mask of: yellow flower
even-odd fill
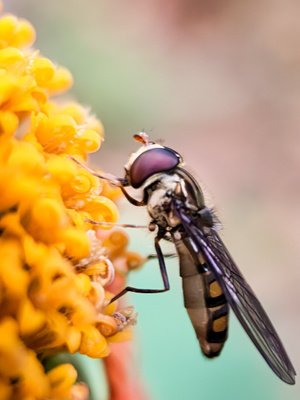
[[[48,372],[47,376],[49,380],[51,388],[50,391],[50,398],[66,398],[70,396],[71,392],[71,387],[75,382],[77,377],[77,373],[75,369],[72,365],[68,364],[64,364],[57,367]]]
[[[118,209],[113,201],[119,193],[75,163],[69,155],[84,163],[88,153],[98,150],[103,139],[103,127],[99,121],[77,103],[58,105],[49,100],[50,96],[65,91],[72,83],[72,75],[65,69],[57,66],[37,52],[29,49],[35,38],[34,28],[26,21],[7,14],[0,21],[0,262],[0,399],[84,399],[88,396],[87,388],[82,384],[74,384],[77,374],[73,366],[68,364],[61,365],[46,373],[40,360],[50,354],[66,351],[73,353],[77,351],[94,358],[105,357],[110,351],[110,342],[128,339],[130,335],[128,328],[135,323],[136,316],[130,308],[116,312],[116,304],[107,305],[112,295],[103,288],[114,278],[114,263],[125,265],[127,270],[142,264],[145,260],[127,251],[128,239],[126,235],[117,231],[99,239],[88,220],[116,222],[118,218]],[[25,119],[28,123],[20,125]],[[15,134],[18,128],[18,138]]]

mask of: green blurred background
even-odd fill
[[[300,370],[299,324],[300,240],[299,236],[300,214],[300,112],[300,3],[290,0],[246,0],[242,2],[235,0],[53,0],[49,2],[34,0],[6,0],[3,9],[29,19],[37,30],[36,48],[52,60],[69,68],[74,77],[75,84],[69,96],[90,107],[104,123],[107,138],[99,152],[91,160],[107,171],[122,176],[124,164],[129,154],[139,146],[131,140],[134,133],[144,130],[154,139],[162,139],[184,156],[190,169],[204,186],[224,225],[223,239],[268,312],[283,341],[296,369]],[[251,399],[290,400],[299,399],[299,385],[291,387],[281,382],[269,369],[233,316],[231,315],[229,339],[220,358],[207,361],[200,353],[193,330],[182,304],[181,284],[176,260],[167,260],[171,284],[171,292],[159,295],[128,295],[127,302],[134,305],[139,314],[136,336],[136,351],[133,372],[140,371],[151,398],[157,400],[203,399],[208,400]],[[130,277],[130,284],[142,287],[162,287],[157,264],[153,261]],[[153,253],[153,238],[151,234],[132,231],[131,248],[146,254]],[[146,212],[122,202],[122,221],[147,223]],[[106,395],[104,388],[95,396],[96,400],[105,399]]]

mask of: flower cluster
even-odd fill
[[[128,339],[128,327],[134,323],[135,317],[130,308],[116,312],[114,303],[108,305],[108,300],[112,295],[104,290],[104,286],[112,281],[114,269],[111,262],[135,266],[141,262],[138,256],[127,251],[127,242],[123,233],[106,233],[105,239],[98,240],[88,219],[100,222],[117,222],[118,209],[112,200],[118,192],[76,164],[69,155],[81,162],[85,161],[87,153],[95,151],[100,147],[103,131],[101,123],[78,104],[57,105],[49,100],[51,95],[61,93],[72,85],[71,74],[29,48],[35,37],[34,29],[28,22],[7,14],[0,21],[0,264],[0,399],[84,399],[88,394],[83,384],[75,384],[77,373],[71,364],[63,364],[45,373],[41,360],[48,355],[61,351],[78,352],[96,358],[106,356],[110,350],[109,342]]]

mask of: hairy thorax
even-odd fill
[[[149,198],[148,199],[147,207],[149,214],[157,224],[159,226],[163,228],[173,228],[180,224],[179,219],[174,215],[172,199],[176,196],[176,191],[180,185],[180,177],[176,174],[168,175],[166,174],[161,176],[159,180],[150,186],[147,190]]]

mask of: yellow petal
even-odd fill
[[[24,60],[24,57],[21,51],[13,47],[7,47],[7,48],[0,50],[0,68],[4,68],[6,69],[12,66],[10,65]]]
[[[18,117],[13,113],[9,111],[0,111],[0,135],[3,134],[8,136],[12,136],[16,131],[18,127],[19,121]]]
[[[13,240],[0,240],[0,246],[1,262],[2,266],[0,274],[3,283],[5,287],[7,292],[13,296],[19,297],[20,296],[25,296],[28,286],[29,278],[26,272],[23,268],[22,257],[22,253],[21,248],[18,242]]]
[[[67,228],[60,232],[59,236],[59,240],[61,240],[65,245],[66,253],[70,256],[79,259],[87,257],[90,251],[90,241],[85,232],[80,231],[74,228]]]
[[[1,378],[0,381],[0,400],[6,400],[10,399],[12,394],[13,388],[11,384],[10,385],[10,380],[8,379]]]
[[[10,45],[15,47],[20,48],[27,46],[29,46],[34,42],[36,34],[35,35],[35,30],[31,24],[26,20],[20,19],[17,24],[14,30],[14,34],[12,38],[11,37]]]
[[[128,341],[132,339],[132,329],[127,329],[125,330],[107,338],[108,341],[113,343],[120,342]]]
[[[78,174],[70,183],[72,189],[77,193],[85,193],[91,189],[91,179],[85,174]]]
[[[55,73],[55,69],[54,66],[51,61],[45,58],[36,58],[31,62],[29,71],[32,74],[36,81],[37,85],[42,86],[43,86],[52,79]]]
[[[84,123],[84,119],[85,115],[83,108],[79,105],[75,103],[73,104],[71,104],[62,109],[62,114],[66,114],[71,116],[75,121],[78,125],[82,125]]]
[[[5,377],[18,376],[25,366],[26,364],[26,353],[24,349],[18,336],[18,325],[16,321],[11,317],[6,317],[1,321],[0,326],[0,374]]]
[[[68,159],[62,157],[56,156],[54,157],[49,159],[46,165],[46,170],[50,173],[52,178],[57,181],[61,184],[66,183],[72,180],[76,174],[76,167],[75,163]]]
[[[49,82],[47,84],[47,89],[49,94],[51,95],[60,93],[65,91],[71,87],[73,83],[73,79],[71,73],[65,68],[58,68],[55,72],[53,79]]]
[[[83,149],[84,151],[89,152],[93,152],[97,151],[100,147],[101,143],[101,139],[99,135],[99,134],[92,130],[87,129],[79,138],[80,145]]]
[[[103,336],[108,337],[114,335],[117,329],[117,324],[115,320],[115,319],[108,315],[100,314],[99,314],[97,318],[98,321],[97,328]]]
[[[72,209],[67,209],[67,211],[73,222],[75,226],[85,231],[85,232],[92,228],[91,224],[88,224],[86,221],[91,219],[91,217],[88,213],[84,212],[77,211]]]
[[[11,96],[17,91],[18,87],[18,81],[16,77],[11,74],[7,73],[5,74],[0,74],[0,105],[8,101]],[[1,25],[1,20],[0,23]]]
[[[131,251],[127,251],[129,252],[126,252],[126,257],[128,270],[132,271],[140,268],[148,261],[148,258],[146,257],[141,256],[139,253]]]
[[[6,47],[9,45],[13,38],[14,31],[17,25],[17,18],[11,15],[7,15],[0,20],[0,42],[2,45],[2,47]]]
[[[99,196],[87,203],[85,207],[84,206],[84,211],[89,212],[93,220],[99,222],[106,222],[113,223],[117,222],[119,214],[116,205],[112,201],[107,198],[103,196]],[[104,229],[112,229],[108,226],[99,226],[99,228]]]
[[[21,399],[32,398],[37,399],[48,397],[49,391],[49,383],[44,373],[44,369],[41,363],[37,360],[36,355],[33,351],[27,351],[26,364],[23,371],[22,378],[20,384],[19,391],[19,395],[17,398]]]
[[[116,312],[118,305],[118,301],[114,301],[113,303],[109,303],[106,309],[105,314],[110,315],[115,312]],[[106,291],[105,294],[105,299],[107,300],[111,300],[115,295],[113,293]]]
[[[7,161],[7,166],[12,166],[19,169],[23,173],[28,173],[33,172],[37,174],[42,174],[44,169],[44,159],[42,155],[37,151],[37,149],[30,144],[25,142],[18,142],[15,146],[10,156]]]
[[[80,348],[80,353],[88,356],[92,358],[100,358],[107,355],[109,351],[109,346],[104,336],[94,327],[89,327],[89,329],[86,329],[83,333]]]
[[[36,100],[37,103],[41,105],[45,104],[48,98],[48,97],[44,89],[38,87],[31,91],[31,95],[34,100]]]
[[[64,399],[70,395],[71,387],[76,380],[77,376],[77,372],[72,364],[63,364],[54,368],[47,373],[48,378],[51,386],[49,398]]]
[[[41,328],[46,322],[46,317],[44,313],[34,308],[33,304],[28,300],[25,299],[21,304],[18,314],[18,318],[20,329],[20,333],[23,335],[27,335],[32,334]]]
[[[70,353],[73,354],[78,351],[80,346],[81,340],[81,331],[77,328],[73,326],[70,326],[67,331],[66,340],[67,347]]]
[[[57,200],[53,198],[41,198],[36,200],[35,204],[33,206],[31,216],[32,219],[31,224],[31,233],[33,229],[39,230],[40,229],[60,229],[66,225],[67,221],[67,217],[64,209],[62,204]]]
[[[76,287],[77,289],[82,295],[87,296],[89,293],[91,289],[91,283],[90,279],[87,275],[83,273],[80,273],[76,275]]]
[[[107,248],[110,257],[116,257],[125,251],[129,243],[129,237],[127,233],[123,230],[117,229],[113,231],[112,231],[108,238],[107,239],[103,241],[103,247]]]

